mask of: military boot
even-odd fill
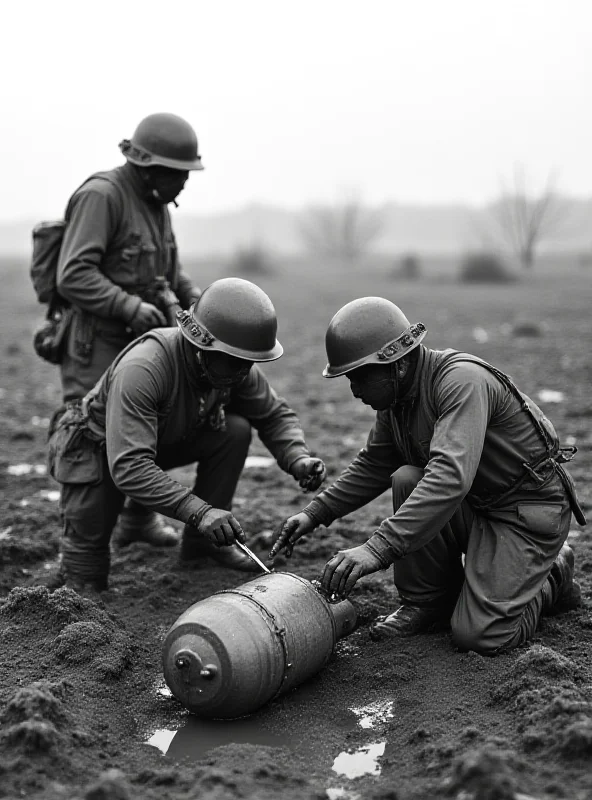
[[[572,548],[564,543],[552,567],[549,575],[543,587],[543,601],[542,614],[550,616],[578,608],[582,602],[580,585],[573,580],[575,558]]]
[[[448,626],[452,612],[450,608],[443,608],[441,604],[437,605],[416,606],[404,603],[394,612],[387,616],[380,616],[370,625],[369,632],[371,640],[378,641],[388,638],[408,637],[425,632],[433,626],[443,628]]]
[[[36,582],[39,585],[45,586],[48,590],[53,591],[64,586],[67,580],[67,576],[61,562],[57,566],[53,567],[47,574],[41,576]]]
[[[156,547],[171,547],[179,544],[179,538],[177,533],[171,525],[167,525],[159,514],[146,510],[141,507],[134,505],[123,509],[113,532],[113,539],[115,548],[124,548],[134,542],[143,542]]]
[[[208,558],[223,566],[245,572],[260,573],[261,569],[241,550],[235,545],[218,547],[204,537],[196,535],[194,526],[185,526],[181,540],[180,555],[180,562],[185,563],[201,560]]]
[[[101,593],[108,590],[108,576],[103,576],[90,578],[76,574],[66,568],[60,558],[58,565],[47,575],[42,578],[38,583],[44,586],[51,591],[64,587],[71,589],[81,595],[93,600],[97,599]]]

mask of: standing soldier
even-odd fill
[[[284,548],[289,555],[297,539],[367,504],[387,489],[392,489],[394,515],[384,520],[365,544],[338,552],[325,566],[322,582],[326,592],[348,595],[358,579],[394,564],[394,581],[402,603],[397,611],[374,622],[370,635],[376,639],[414,635],[438,623],[451,624],[453,639],[460,648],[491,655],[517,646],[532,637],[541,614],[574,608],[579,602],[579,588],[573,580],[574,556],[566,542],[572,513],[579,524],[585,524],[571,478],[562,465],[573,457],[576,448],[561,449],[554,428],[539,409],[505,374],[475,356],[451,350],[437,351],[420,344],[428,331],[422,323],[412,325],[397,306],[383,298],[365,297],[347,304],[332,319],[325,338],[328,360],[324,377],[348,376],[353,395],[378,412],[367,443],[338,479],[299,513],[284,521],[271,555]]]
[[[119,146],[128,163],[115,169],[93,175],[74,193],[67,207],[66,224],[57,270],[58,294],[71,304],[73,312],[61,363],[61,374],[64,403],[80,399],[91,389],[120,352],[137,336],[154,328],[172,324],[168,306],[171,298],[186,310],[200,294],[180,267],[168,207],[182,191],[191,170],[203,170],[195,131],[186,121],[172,114],[160,113],[148,116],[140,122],[131,140],[123,140]],[[120,547],[134,540],[143,540],[157,547],[177,544],[177,537],[158,515],[129,500],[120,518],[118,541]]]
[[[64,522],[60,568],[51,585],[65,584],[77,590],[101,591],[107,588],[112,530],[126,496],[149,509],[185,523],[181,546],[182,561],[208,556],[228,567],[252,571],[252,561],[233,544],[245,539],[241,526],[229,509],[249,448],[253,426],[282,469],[307,489],[317,489],[325,478],[324,462],[310,456],[298,418],[283,399],[278,397],[255,362],[273,362],[284,352],[276,337],[276,314],[270,299],[258,286],[239,278],[226,278],[211,283],[191,310],[178,313],[178,327],[155,330],[138,338],[121,353],[81,403],[73,403],[58,420],[50,435],[49,454],[50,474],[62,485],[61,508]],[[198,472],[192,491],[174,480],[166,470],[198,461]]]

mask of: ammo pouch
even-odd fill
[[[33,337],[33,346],[37,355],[52,364],[58,364],[62,363],[67,341],[67,336],[72,320],[72,308],[58,308],[54,309],[50,307],[45,320],[35,329]]]
[[[104,443],[92,436],[87,423],[87,417],[81,400],[68,405],[67,409],[57,422],[49,438],[48,472],[58,482],[64,484],[98,484],[103,480],[104,458]]]

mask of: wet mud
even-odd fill
[[[334,654],[321,673],[246,719],[223,722],[196,720],[170,695],[163,682],[161,648],[168,629],[187,607],[219,590],[237,586],[251,578],[207,562],[191,567],[179,564],[177,550],[159,551],[138,543],[113,554],[111,587],[99,603],[63,588],[52,592],[40,584],[55,563],[60,531],[57,486],[44,472],[46,424],[60,397],[56,370],[34,357],[29,336],[39,310],[28,289],[24,265],[4,266],[1,304],[0,427],[0,798],[91,800],[271,798],[323,800],[429,800],[434,797],[461,800],[589,799],[592,789],[592,534],[574,523],[570,536],[585,605],[576,611],[544,620],[531,644],[493,659],[456,651],[446,630],[394,643],[374,643],[368,637],[368,623],[396,606],[390,571],[361,580],[352,595],[359,619],[357,631],[338,643]],[[332,478],[363,444],[373,415],[350,397],[345,381],[323,381],[323,331],[334,310],[353,297],[369,293],[389,296],[430,328],[429,345],[468,349],[508,371],[531,396],[548,391],[543,407],[562,434],[580,448],[571,470],[589,517],[592,513],[592,406],[589,398],[592,276],[533,276],[527,284],[478,292],[441,280],[399,287],[376,271],[343,278],[308,269],[317,291],[308,291],[298,267],[264,282],[278,309],[285,357],[266,370],[274,385],[300,413],[312,449],[326,461]],[[293,480],[265,461],[267,451],[255,440],[237,495],[235,510],[257,554],[265,554],[276,524],[308,501]],[[291,560],[276,565],[309,579],[318,578],[327,559],[338,549],[364,541],[390,509],[388,495],[298,545]],[[540,338],[512,336],[511,324],[527,308],[537,308],[547,324]],[[195,265],[202,284],[220,276]],[[176,471],[180,480],[191,482],[191,469]],[[489,336],[474,338],[477,324]]]

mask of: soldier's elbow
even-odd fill
[[[71,302],[75,300],[70,279],[69,270],[65,269],[59,269],[56,276],[56,288],[59,295],[65,299]]]

